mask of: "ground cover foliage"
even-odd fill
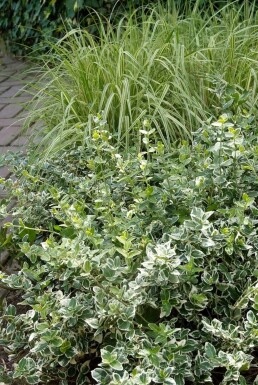
[[[257,384],[257,337],[258,284],[257,253],[258,243],[257,220],[257,174],[258,170],[257,121],[242,106],[243,100],[247,101],[247,94],[242,95],[229,88],[223,98],[225,112],[219,118],[202,125],[194,134],[194,143],[182,141],[166,152],[157,129],[145,118],[139,131],[141,145],[125,152],[118,147],[101,115],[94,116],[91,132],[84,144],[78,143],[62,154],[34,165],[17,155],[7,156],[8,163],[12,165],[18,180],[0,181],[17,204],[12,210],[8,209],[8,201],[2,201],[1,214],[5,218],[11,211],[13,220],[5,225],[9,230],[1,229],[1,245],[20,261],[21,269],[18,274],[1,273],[1,285],[21,292],[21,305],[4,304],[0,324],[0,343],[9,355],[10,362],[0,366],[0,380],[7,384],[23,380],[30,384],[91,384],[112,385]]]
[[[123,17],[117,26],[100,24],[97,38],[84,30],[74,30],[69,32],[40,63],[37,73],[42,73],[38,92],[33,101],[29,122],[43,120],[47,128],[46,134],[41,142],[43,148],[47,149],[46,158],[70,145],[74,142],[84,141],[88,134],[93,116],[102,111],[103,118],[109,122],[109,130],[118,143],[128,150],[131,145],[135,145],[139,138],[137,134],[141,120],[147,118],[159,133],[161,139],[166,148],[170,148],[178,138],[191,140],[191,132],[197,130],[202,122],[212,117],[216,118],[221,110],[216,98],[221,89],[221,85],[229,83],[239,90],[250,90],[248,106],[250,112],[257,112],[257,65],[258,61],[257,44],[257,14],[253,3],[245,2],[245,7],[230,3],[221,9],[210,12],[204,12],[198,7],[184,16],[174,7],[166,9],[160,3],[156,8],[136,10],[132,15]]]

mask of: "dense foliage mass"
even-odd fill
[[[116,12],[127,11],[130,7],[130,1],[122,2],[116,7],[117,0],[53,0],[49,1],[41,0],[14,0],[16,1],[0,0],[0,32],[10,50],[17,54],[18,53],[22,54],[30,52],[32,48],[35,44],[42,48],[48,43],[51,38],[58,37],[65,33],[66,28],[80,24],[87,26],[94,23],[94,10],[100,13],[104,16],[109,17],[114,7]],[[134,6],[139,6],[143,2],[136,0]]]
[[[94,25],[97,19],[95,11],[106,18],[113,21],[121,15],[129,10],[133,7],[137,7],[145,4],[146,6],[154,0],[135,0],[131,1],[103,0],[53,0],[49,1],[43,0],[16,0],[12,1],[6,0],[0,0],[0,32],[9,50],[17,54],[25,54],[31,51],[35,45],[41,50],[49,46],[50,41],[63,35],[68,28],[79,25],[90,28],[91,32],[96,32],[96,28]]]
[[[45,121],[46,134],[40,143],[49,150],[45,157],[62,150],[73,142],[82,143],[86,140],[93,116],[101,111],[104,119],[108,120],[110,132],[116,142],[127,150],[137,144],[139,138],[137,134],[141,120],[147,118],[156,129],[165,147],[170,148],[178,138],[189,140],[192,131],[197,130],[203,122],[211,117],[215,119],[220,113],[220,105],[218,100],[228,83],[232,85],[240,92],[244,89],[250,91],[248,106],[250,111],[257,113],[257,87],[258,55],[257,46],[258,36],[257,15],[251,6],[245,14],[242,9],[231,6],[211,14],[204,14],[197,10],[184,18],[173,9],[168,12],[159,6],[147,14],[140,10],[120,20],[119,24],[115,29],[111,26],[107,29],[101,24],[99,34],[101,40],[97,40],[86,31],[73,30],[54,47],[51,55],[44,58],[37,71],[42,74],[31,111],[29,121]]]
[[[258,385],[258,269],[257,265],[258,239],[257,219],[258,211],[257,79],[258,55],[256,44],[258,38],[257,17],[254,4],[240,9],[228,6],[218,12],[209,0],[210,12],[202,13],[197,6],[203,2],[198,0],[190,14],[182,19],[175,8],[169,13],[160,6],[147,12],[142,9],[122,19],[116,27],[100,23],[97,38],[86,31],[72,31],[53,48],[51,57],[44,65],[40,87],[29,114],[28,123],[42,121],[46,129],[40,131],[41,143],[27,154],[6,155],[4,162],[13,169],[14,177],[0,182],[8,197],[1,201],[0,215],[8,221],[0,230],[0,250],[6,250],[20,265],[20,271],[11,273],[1,266],[0,287],[18,294],[1,303],[0,328],[0,351],[8,357],[0,363],[0,384],[93,385]],[[73,18],[84,1],[48,2],[29,2],[17,1],[8,3],[10,12],[20,12],[20,3],[27,9],[14,20],[19,30],[23,25],[19,18],[33,19],[40,29],[44,19],[50,34],[56,26],[57,4]],[[105,4],[114,5],[114,1],[92,1],[92,6]],[[38,35],[25,31],[25,36],[32,41]]]
[[[88,28],[92,33],[97,31],[95,23],[98,22],[97,12],[108,20],[114,23],[123,15],[129,11],[143,5],[148,6],[158,3],[156,0],[54,0],[12,0],[0,0],[0,33],[10,51],[16,54],[27,54],[32,51],[35,46],[41,51],[50,46],[50,42],[64,34],[66,30],[78,25]],[[159,2],[165,4],[170,4],[181,12],[185,14],[191,10],[199,7],[205,11],[211,11],[219,9],[229,2],[226,0],[217,0],[211,2],[207,0],[190,0],[186,2],[181,0],[160,0]],[[235,0],[235,4],[252,4],[252,1],[242,0]]]
[[[62,155],[35,165],[27,164],[26,158],[8,156],[18,178],[1,182],[18,204],[12,209],[13,221],[6,225],[9,229],[8,233],[3,229],[1,235],[2,245],[18,258],[22,267],[18,274],[1,273],[1,284],[21,292],[21,305],[6,304],[0,322],[0,342],[10,357],[11,365],[0,367],[0,380],[7,384],[23,379],[30,384],[47,383],[52,380],[57,384],[90,384],[113,385],[252,384],[256,383],[258,331],[257,327],[258,293],[257,251],[258,247],[257,215],[258,155],[256,121],[244,109],[236,113],[225,112],[217,121],[205,124],[194,134],[194,143],[181,142],[168,153],[158,138],[157,132],[145,118],[138,133],[141,145],[124,154],[112,144],[113,140],[105,122],[100,115],[94,118],[91,132],[83,145],[75,146]],[[225,103],[224,108],[232,108],[241,104],[241,95],[234,93],[232,100]],[[9,213],[8,202],[3,202],[1,212],[4,217]]]

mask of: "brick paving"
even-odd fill
[[[22,133],[22,126],[24,122],[25,113],[24,112],[24,105],[30,98],[29,94],[24,89],[31,81],[26,74],[26,64],[8,56],[4,56],[0,51],[0,155],[1,155],[9,151],[16,151],[23,150],[27,142],[27,138]],[[8,177],[10,174],[8,167],[0,167],[0,177]]]
[[[24,87],[28,85],[31,81],[26,75],[26,64],[8,56],[1,54],[1,43],[0,46],[0,156],[9,151],[24,151],[27,141],[27,139],[21,130],[24,122],[25,113],[23,104],[30,99],[29,95],[24,91]],[[0,269],[4,266],[5,270],[13,272],[15,271],[16,262],[9,258],[8,252],[4,250],[0,250]],[[11,176],[8,166],[0,167],[0,177],[7,178]],[[0,288],[0,299],[8,295],[8,291]],[[0,200],[5,197],[5,192],[0,188]],[[2,226],[5,221],[0,223],[0,227]],[[0,352],[0,359],[1,357],[1,350]]]

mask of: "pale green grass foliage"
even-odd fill
[[[196,8],[189,15],[182,18],[173,7],[166,11],[160,6],[147,12],[139,10],[129,17],[123,18],[116,28],[101,24],[99,31],[100,38],[93,37],[86,31],[78,30],[69,32],[52,51],[41,68],[42,74],[40,82],[45,84],[36,95],[29,120],[43,120],[48,132],[42,143],[47,149],[47,155],[68,146],[74,142],[83,143],[91,128],[94,115],[101,113],[101,120],[107,121],[109,129],[114,139],[127,149],[132,145],[140,145],[140,131],[144,119],[148,119],[157,130],[161,139],[167,148],[178,139],[191,139],[191,133],[199,128],[200,124],[220,112],[217,101],[217,95],[222,84],[233,85],[237,90],[250,90],[249,107],[250,111],[255,110],[257,86],[258,52],[257,48],[258,34],[257,18],[252,6],[236,10],[232,4],[217,12],[203,14]]]

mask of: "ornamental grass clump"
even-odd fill
[[[28,122],[41,120],[45,123],[47,135],[43,135],[40,152],[44,149],[46,159],[52,154],[76,143],[82,144],[90,134],[92,117],[101,112],[104,120],[108,122],[108,129],[116,143],[128,152],[130,146],[139,145],[140,137],[138,133],[142,121],[145,117],[150,121],[166,148],[170,148],[177,139],[191,140],[193,132],[200,126],[201,122],[220,114],[218,99],[218,88],[223,83],[233,85],[240,93],[244,90],[252,91],[249,101],[249,111],[256,111],[257,101],[257,80],[258,58],[257,43],[258,35],[257,16],[252,5],[246,2],[246,8],[230,3],[219,11],[204,10],[197,7],[182,16],[174,7],[164,10],[160,4],[157,8],[137,10],[132,15],[123,17],[115,27],[100,19],[100,24],[97,36],[93,36],[85,30],[72,30],[55,45],[49,55],[45,57],[37,72],[43,73],[40,82],[39,91],[35,97]]]
[[[258,309],[258,280],[257,257],[258,241],[257,218],[258,154],[256,121],[251,115],[238,109],[238,114],[224,113],[218,120],[204,125],[195,133],[192,146],[186,141],[167,152],[154,125],[146,118],[139,132],[141,147],[124,153],[111,144],[112,138],[108,127],[99,118],[92,122],[92,131],[84,146],[74,146],[61,157],[57,155],[47,161],[32,165],[16,156],[8,158],[18,179],[1,180],[3,186],[17,203],[10,212],[7,200],[2,202],[1,213],[4,217],[11,213],[13,218],[1,232],[1,246],[9,250],[11,256],[18,259],[21,269],[18,273],[1,272],[1,285],[20,292],[20,304],[4,303],[0,320],[0,344],[9,356],[9,361],[0,365],[0,381],[8,385],[21,381],[31,384],[167,385],[228,384],[250,385],[257,383]]]

